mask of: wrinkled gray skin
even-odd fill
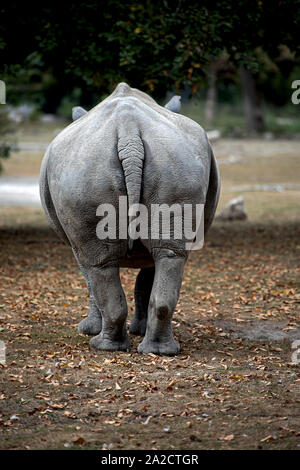
[[[180,348],[172,333],[171,320],[178,298],[188,253],[185,248],[186,240],[101,240],[96,237],[96,226],[100,219],[95,215],[98,205],[104,203],[114,204],[118,212],[118,196],[127,196],[129,205],[140,202],[150,209],[150,204],[205,203],[205,232],[209,227],[214,217],[219,195],[219,175],[216,163],[204,130],[192,120],[159,105],[146,94],[121,82],[110,96],[87,113],[80,106],[73,110],[76,120],[59,134],[49,146],[43,160],[40,178],[40,193],[43,207],[54,229],[61,238],[70,245],[86,280],[90,295],[90,314],[78,325],[79,332],[94,336],[90,343],[92,347],[101,350],[126,350],[130,344],[126,328],[127,306],[119,275],[119,267],[140,268],[135,287],[135,315],[130,327],[130,333],[145,336],[137,349],[141,353],[149,353],[173,355],[178,353]]]

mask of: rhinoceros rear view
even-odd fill
[[[90,295],[90,314],[79,325],[78,332],[96,336],[91,339],[91,347],[102,350],[126,350],[130,344],[126,328],[127,306],[119,275],[120,266],[140,268],[135,287],[135,314],[129,332],[145,336],[138,348],[138,352],[174,355],[179,352],[179,344],[173,338],[171,320],[178,298],[185,264],[189,252],[186,237],[176,238],[172,229],[167,236],[163,227],[159,232],[151,229],[151,219],[145,233],[140,226],[140,236],[132,235],[130,228],[134,219],[133,208],[141,206],[151,214],[151,210],[164,204],[168,207],[184,207],[188,205],[204,205],[204,223],[206,232],[213,219],[219,196],[219,176],[216,163],[205,133],[201,127],[193,121],[177,113],[171,102],[164,108],[143,92],[132,88],[121,82],[110,96],[87,113],[81,107],[75,110],[75,121],[58,135],[49,146],[41,166],[40,189],[42,205],[51,224],[59,236],[70,245],[86,280]],[[115,208],[116,216],[114,230],[116,237],[100,238],[97,230],[100,215],[105,216],[99,207],[105,208],[109,205]],[[124,237],[120,236],[120,221],[123,215],[130,226]],[[125,198],[129,201],[124,210],[120,203]],[[183,213],[181,223],[189,222]],[[190,222],[194,222],[192,214]]]

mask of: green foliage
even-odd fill
[[[62,2],[57,9],[48,0],[39,4],[32,2],[6,2],[1,8],[0,49],[2,68],[1,75],[5,74],[18,76],[24,72],[24,61],[27,61],[26,71],[31,70],[28,77],[29,83],[34,83],[36,77],[54,76],[60,95],[52,97],[57,107],[63,96],[70,94],[75,87],[95,93],[100,97],[110,92],[119,81],[124,80],[151,93],[157,98],[164,96],[167,90],[175,88],[180,89],[187,83],[194,94],[205,80],[207,64],[226,49],[232,63],[243,64],[255,71],[259,68],[255,50],[260,46],[273,58],[278,55],[278,48],[282,43],[291,48],[298,57],[300,44],[295,41],[299,35],[300,17],[299,0],[240,0],[232,1],[186,0],[142,1],[111,0],[103,1],[89,0],[85,2]]]
[[[58,108],[57,109],[57,114],[67,119],[71,119],[72,113],[72,107],[77,106],[81,99],[82,93],[80,89],[79,88],[75,88],[71,93],[63,97]]]
[[[210,126],[205,125],[204,109],[205,107],[205,100],[203,97],[199,99],[195,98],[188,102],[183,103],[182,113],[202,125],[206,131],[214,129],[220,130],[223,137],[247,137],[248,135],[245,125],[243,106],[241,101],[223,102],[219,101],[218,105],[218,109]],[[263,106],[264,115],[266,123],[266,132],[270,133],[277,137],[283,137],[288,138],[296,135],[300,136],[299,106],[288,104],[280,107],[272,105],[268,103]]]

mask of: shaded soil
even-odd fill
[[[215,224],[210,232],[204,250],[192,252],[186,268],[180,299],[173,320],[174,335],[180,342],[182,350],[176,358],[137,354],[137,346],[141,339],[131,336],[131,350],[126,353],[95,352],[89,349],[89,338],[77,333],[76,326],[88,312],[88,295],[83,278],[69,249],[46,227],[0,230],[1,256],[0,339],[6,343],[6,364],[0,367],[0,449],[104,449],[294,449],[299,447],[299,366],[292,361],[292,342],[298,337],[300,296],[297,290],[299,283],[300,223],[295,222],[255,224],[249,222],[237,224]],[[134,280],[138,270],[121,269],[122,281],[128,301],[130,322],[134,310],[133,296]],[[257,329],[265,335],[250,335]]]

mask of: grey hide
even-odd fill
[[[40,194],[43,207],[54,230],[70,246],[86,280],[90,295],[90,314],[80,322],[78,329],[80,333],[94,335],[90,342],[92,347],[101,350],[128,350],[130,343],[126,329],[127,305],[119,274],[120,267],[140,268],[135,287],[135,314],[129,330],[133,334],[145,336],[138,348],[138,352],[173,355],[178,353],[180,348],[172,333],[171,320],[178,299],[184,268],[188,255],[185,245],[186,240],[145,238],[134,241],[130,239],[100,240],[96,234],[96,227],[100,219],[95,213],[99,204],[109,203],[114,205],[118,214],[119,196],[127,196],[129,206],[140,202],[150,209],[151,204],[205,204],[204,214],[205,232],[209,228],[214,216],[219,196],[219,175],[215,159],[204,130],[192,120],[159,105],[148,95],[121,82],[109,97],[88,112],[74,113],[81,116],[61,132],[48,147],[41,166],[40,183]]]

